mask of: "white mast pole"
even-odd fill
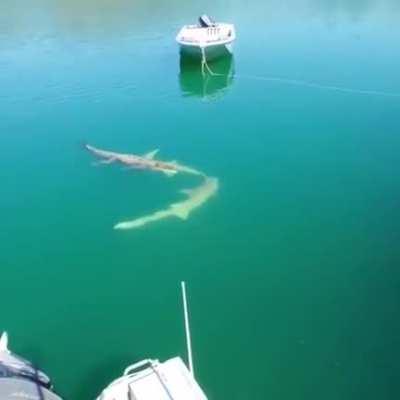
[[[184,281],[181,282],[181,283],[184,311],[185,331],[186,333],[187,351],[189,367],[191,373],[193,377],[194,375],[193,363],[192,354],[191,336],[190,331],[189,320],[188,309],[186,291],[186,286]]]

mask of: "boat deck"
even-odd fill
[[[155,360],[147,360],[129,367],[125,371],[124,376],[113,382],[103,392],[97,400],[125,400],[129,399],[140,400],[207,400],[205,395],[181,359],[177,357],[162,363]]]
[[[235,40],[235,30],[233,25],[229,24],[219,23],[214,26],[210,27],[200,27],[196,25],[187,25],[182,28],[178,34],[176,38],[177,42],[182,45],[188,45],[204,47],[216,45],[223,45],[231,43]]]

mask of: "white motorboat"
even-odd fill
[[[177,357],[168,360],[162,363],[157,360],[144,360],[128,367],[124,372],[123,376],[111,383],[102,393],[97,400],[125,400],[129,399],[142,400],[207,400],[205,395],[181,359]]]
[[[126,368],[122,376],[114,381],[107,387],[101,393],[97,400],[207,400],[206,396],[196,381],[194,376],[188,313],[185,284],[186,283],[182,282],[182,289],[188,356],[189,369],[184,363],[180,357],[175,357],[163,362],[156,360],[147,359],[134,364]]]
[[[206,15],[204,15],[199,18],[199,23],[196,25],[187,25],[183,26],[176,37],[176,41],[179,43],[182,54],[201,58],[204,60],[211,60],[224,55],[233,53],[233,42],[237,39],[234,24],[214,22],[211,18]]]

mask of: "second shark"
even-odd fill
[[[157,211],[152,214],[148,215],[129,221],[121,222],[115,225],[113,229],[119,229],[123,230],[130,229],[136,229],[152,222],[171,217],[177,217],[185,221],[189,216],[191,212],[205,203],[218,191],[219,183],[217,178],[210,177],[206,177],[203,183],[199,186],[195,188],[180,191],[188,197],[185,200],[172,204],[167,208],[163,210]]]

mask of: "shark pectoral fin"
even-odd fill
[[[159,149],[156,149],[152,151],[147,153],[144,156],[143,154],[143,158],[151,160],[154,159],[155,155],[159,152]]]
[[[173,177],[177,172],[178,171],[172,170],[162,170],[163,173],[168,177]]]
[[[8,336],[7,332],[5,332],[1,335],[0,340],[0,352],[8,352]]]
[[[115,161],[115,158],[111,158],[107,159],[98,161],[92,163],[92,166],[98,167],[98,166],[111,164],[111,163]]]
[[[110,158],[103,160],[98,163],[102,164],[109,164],[113,163],[116,159],[115,157],[110,157]]]
[[[191,195],[193,191],[191,190],[193,189],[183,189],[179,191],[181,192],[181,193],[186,195],[189,196]]]
[[[188,218],[189,214],[189,213],[186,209],[182,208],[181,208],[177,205],[178,206],[173,206],[174,214],[175,215],[179,218],[183,220],[186,220]]]

